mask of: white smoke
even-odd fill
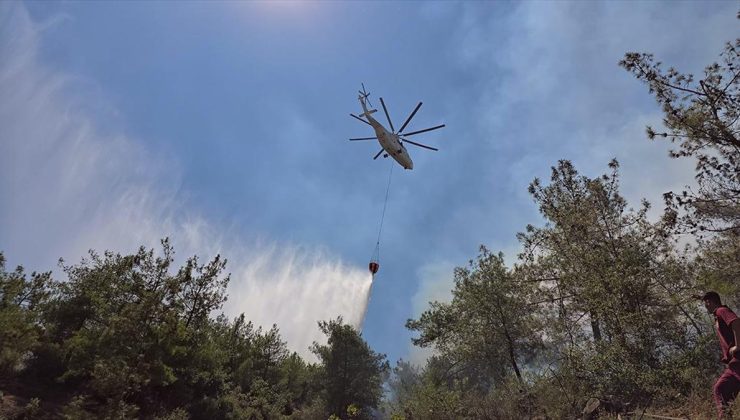
[[[345,321],[361,330],[372,279],[366,269],[347,266],[329,252],[307,249],[291,244],[278,244],[268,240],[250,243],[228,234],[231,230],[204,219],[181,195],[178,163],[151,154],[140,142],[110,128],[115,118],[103,112],[111,107],[103,98],[83,93],[85,87],[95,83],[55,72],[45,66],[38,55],[45,31],[53,31],[55,26],[34,23],[22,3],[0,2],[0,167],[0,251],[5,253],[10,266],[21,264],[36,270],[51,270],[59,257],[75,263],[90,249],[131,253],[140,245],[157,248],[160,238],[170,237],[180,260],[195,253],[204,261],[219,253],[228,259],[227,271],[232,273],[225,310],[231,317],[242,313],[257,325],[267,328],[276,323],[289,347],[305,357],[314,358],[307,349],[313,341],[326,342],[316,322],[342,316]]]

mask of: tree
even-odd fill
[[[580,175],[569,161],[561,161],[552,170],[551,183],[545,186],[535,178],[529,189],[547,223],[542,227],[529,226],[519,237],[524,247],[519,268],[523,281],[539,283],[543,310],[547,317],[545,333],[550,340],[550,348],[560,373],[579,377],[585,389],[632,398],[646,398],[663,385],[660,378],[679,355],[696,346],[704,333],[691,297],[694,292],[682,276],[669,231],[662,222],[652,224],[647,218],[648,203],[644,201],[637,211],[631,210],[619,193],[618,162],[610,162],[611,174],[592,179]]]
[[[403,360],[399,360],[394,368],[393,368],[388,380],[389,397],[386,401],[388,404],[387,410],[398,413],[404,411],[404,406],[408,401],[413,399],[414,395],[422,380],[420,369],[415,366],[411,363]]]
[[[433,346],[441,358],[450,360],[451,364],[448,374],[452,377],[465,381],[466,386],[486,392],[492,387],[507,380],[508,375],[513,375],[523,384],[521,364],[529,361],[541,343],[535,333],[535,318],[528,301],[534,290],[531,284],[518,282],[504,264],[503,254],[493,254],[481,245],[479,257],[474,261],[470,260],[468,268],[459,267],[454,270],[454,284],[452,303],[431,302],[429,310],[423,312],[418,320],[408,320],[406,327],[420,333],[419,337],[412,339],[413,344],[423,347]]]
[[[696,276],[698,280],[697,289],[701,291],[714,290],[720,293],[723,303],[733,308],[740,308],[740,261],[740,235],[728,234],[723,234],[707,240],[700,240],[697,247],[697,255],[693,262],[696,270]]]
[[[656,62],[651,54],[629,52],[619,64],[646,84],[662,108],[665,115],[663,120],[668,132],[659,132],[651,127],[647,128],[649,138],[662,137],[679,144],[679,149],[671,152],[672,158],[691,157],[697,159],[696,171],[697,189],[687,188],[684,192],[666,192],[666,218],[676,224],[680,230],[700,234],[695,252],[696,273],[700,281],[695,286],[704,290],[713,289],[720,291],[728,302],[740,302],[740,287],[736,284],[740,273],[740,169],[740,38],[726,44],[719,61],[706,67],[703,78],[696,83],[692,75],[683,74],[672,68],[663,71],[660,62]],[[702,232],[712,233],[705,237]]]
[[[175,406],[184,405],[195,397],[217,394],[226,377],[218,368],[222,355],[207,337],[210,331],[210,313],[219,308],[224,300],[228,276],[220,276],[226,262],[218,256],[208,263],[201,266],[193,256],[174,275],[169,272],[173,259],[173,251],[168,241],[164,239],[162,256],[155,256],[154,251],[141,248],[136,254],[124,256],[107,251],[102,257],[91,250],[89,258],[76,265],[62,265],[69,280],[59,284],[49,310],[45,315],[48,345],[57,349],[57,356],[62,364],[61,380],[72,386],[84,384],[93,398],[112,406],[126,404],[142,408],[148,413],[166,409],[168,404]]]
[[[28,280],[22,267],[18,266],[14,272],[5,272],[5,256],[0,252],[0,375],[10,375],[22,370],[38,344],[39,338],[42,332],[40,326],[41,312],[49,297],[51,280],[50,273],[32,273]]]
[[[667,215],[681,227],[693,232],[700,230],[740,233],[740,92],[740,38],[727,44],[721,56],[721,62],[705,67],[704,78],[695,83],[693,75],[681,73],[672,67],[664,72],[660,62],[656,62],[652,54],[629,52],[619,64],[647,85],[650,91],[662,107],[664,114],[663,122],[668,132],[659,132],[651,127],[646,128],[650,139],[657,137],[669,138],[671,142],[679,144],[678,150],[671,150],[671,158],[693,157],[697,160],[696,170],[697,190],[688,189],[680,193],[670,192],[666,194]],[[688,211],[686,215],[678,217],[677,210],[679,206]]]
[[[371,411],[377,407],[382,397],[382,386],[390,368],[385,355],[374,352],[367,344],[353,327],[342,323],[341,316],[335,320],[319,322],[319,328],[328,338],[327,345],[321,345],[314,342],[311,349],[320,359],[322,366],[322,383],[326,393],[327,408],[330,414],[345,418],[351,405],[360,408],[356,418],[372,418]]]
[[[394,370],[392,378],[389,384],[393,396],[388,407],[391,419],[401,420],[426,419],[430,420],[473,417],[470,408],[466,403],[472,399],[479,398],[478,394],[471,392],[464,392],[451,381],[448,375],[450,363],[438,356],[431,356],[423,368],[419,369],[407,362],[400,361]],[[468,401],[464,398],[468,395]]]
[[[275,324],[269,329],[255,328],[242,314],[231,321],[225,316],[212,317],[226,299],[225,289],[230,276],[222,274],[226,262],[219,255],[203,265],[193,256],[176,270],[172,269],[174,251],[167,240],[163,240],[161,253],[143,247],[130,256],[107,251],[101,255],[93,251],[77,265],[60,264],[68,279],[63,282],[53,282],[48,274],[33,274],[28,278],[21,267],[10,273],[5,271],[4,258],[0,257],[0,390],[27,390],[22,397],[30,400],[26,414],[57,416],[73,418],[243,418],[266,419],[286,417],[297,418],[325,418],[326,395],[332,403],[343,396],[323,392],[326,384],[334,384],[342,368],[352,368],[342,377],[349,380],[347,397],[353,402],[336,413],[367,418],[380,399],[383,374],[387,368],[384,356],[373,353],[355,331],[332,323],[322,324],[335,346],[316,346],[332,362],[325,366],[307,363],[296,353],[290,353]],[[65,406],[45,411],[65,396],[68,402]],[[47,395],[54,395],[50,404],[45,401]]]

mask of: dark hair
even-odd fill
[[[716,304],[721,305],[721,301],[720,297],[718,293],[714,291],[708,291],[702,296],[702,300],[709,301]]]

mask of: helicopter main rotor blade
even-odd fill
[[[382,97],[379,97],[380,101],[383,108],[389,124],[392,132],[395,132],[394,128],[385,104]]]
[[[405,133],[402,135],[406,136],[409,136],[438,129],[445,127],[445,123],[441,125],[437,126],[421,130],[416,131],[409,133]]]
[[[354,141],[369,140],[373,140],[378,138],[376,137],[367,137],[363,138],[350,138],[349,141]]]
[[[373,157],[373,160],[375,160],[386,150],[382,149]]]
[[[369,122],[351,113],[349,115],[369,125],[372,125]]]
[[[424,148],[435,151],[438,151],[438,149],[418,143],[406,139],[402,139],[403,141],[403,142],[412,144],[416,146]]]
[[[400,134],[405,128],[414,116],[421,106],[423,102],[419,102],[419,103],[411,114],[405,122],[399,131],[398,134]]]

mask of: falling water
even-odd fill
[[[317,323],[334,319],[341,316],[344,322],[361,331],[365,319],[372,280],[366,269],[347,266],[327,255],[300,248],[271,247],[250,255],[234,255],[234,251],[223,254],[232,255],[231,261],[244,261],[244,263],[230,263],[232,276],[228,291],[229,297],[224,308],[232,317],[242,313],[256,325],[269,328],[276,323],[289,348],[306,357],[313,357],[308,349],[313,342],[326,343],[326,338],[319,329]]]
[[[365,295],[364,303],[362,308],[361,315],[359,322],[355,327],[358,331],[362,332],[369,302],[372,287],[374,276],[370,275],[370,281],[369,281]]]

